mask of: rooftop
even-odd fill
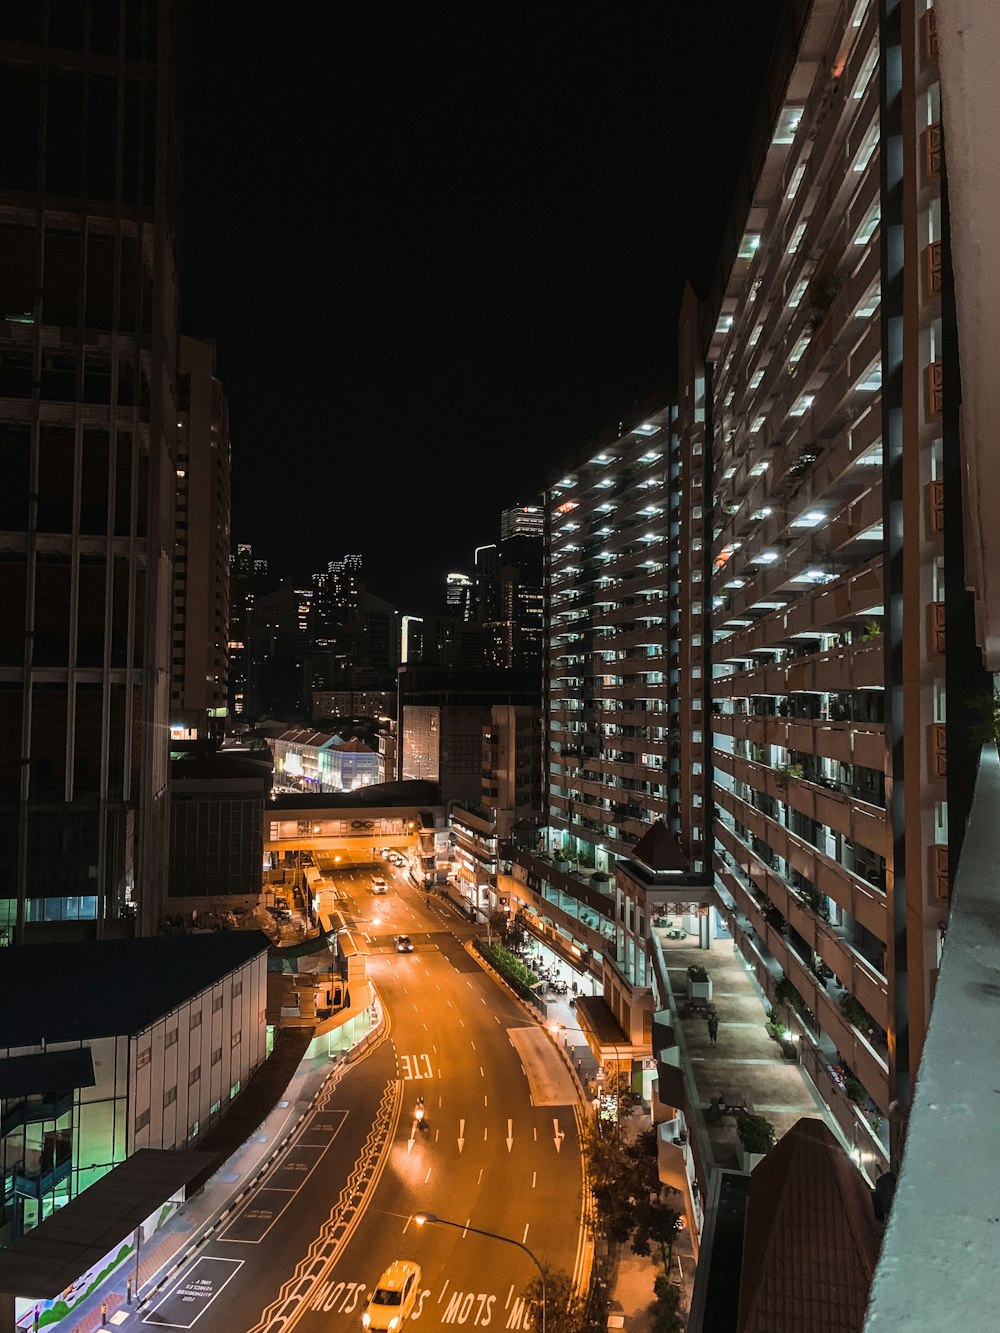
[[[261,931],[228,931],[172,937],[24,945],[3,950],[4,1005],[0,1006],[0,1048],[14,1048],[119,1035],[133,1035],[269,948],[269,941]]]

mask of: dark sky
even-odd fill
[[[187,20],[181,294],[183,331],[216,340],[232,417],[233,542],[249,540],[274,569],[300,576],[349,551],[364,555],[368,587],[406,612],[433,613],[446,571],[471,568],[473,547],[497,539],[500,509],[535,497],[548,470],[577,440],[674,367],[674,318],[684,277],[703,289],[711,274],[781,10],[781,0],[677,0],[553,3],[547,0],[399,5],[381,4],[190,5]]]

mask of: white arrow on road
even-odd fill
[[[507,1125],[507,1134],[506,1143],[509,1154],[511,1152],[513,1143],[512,1124],[512,1120],[508,1118]]]
[[[553,1118],[554,1134],[554,1140],[557,1153],[560,1151],[562,1141],[565,1137],[565,1132],[561,1131],[559,1127],[559,1122],[557,1118]]]
[[[460,1131],[458,1141],[458,1149],[461,1154],[465,1140],[464,1137],[465,1125],[466,1123],[464,1119],[460,1119]]]

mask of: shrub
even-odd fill
[[[773,1124],[763,1116],[750,1113],[742,1113],[737,1120],[737,1132],[744,1150],[749,1153],[765,1153],[774,1146],[776,1135]]]
[[[687,974],[690,981],[697,982],[705,982],[709,979],[707,970],[704,966],[697,964],[692,964],[687,969]]]

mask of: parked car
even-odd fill
[[[414,947],[411,939],[408,935],[402,934],[397,934],[394,938],[394,942],[396,951],[401,953],[408,952],[412,952]]]
[[[419,1265],[413,1261],[396,1259],[383,1273],[370,1299],[361,1321],[364,1328],[374,1330],[398,1330],[412,1313],[420,1291],[422,1271]]]

